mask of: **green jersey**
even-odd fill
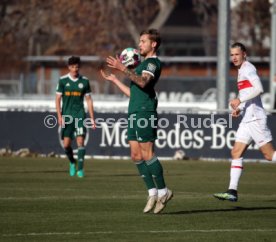
[[[59,80],[56,90],[57,93],[62,94],[62,115],[70,115],[74,118],[85,118],[85,111],[83,102],[84,100],[84,96],[90,94],[91,92],[89,81],[86,77],[80,75],[77,79],[73,79],[69,74],[62,76]]]
[[[158,102],[156,94],[154,88],[161,74],[162,67],[161,64],[160,60],[156,57],[151,57],[146,59],[142,62],[140,64],[136,69],[135,71],[137,75],[141,76],[144,72],[149,74],[153,76],[154,77],[144,88],[140,88],[138,85],[133,82],[131,82],[130,87],[130,98],[128,110],[129,113],[143,112],[152,111],[156,111]]]

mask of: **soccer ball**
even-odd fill
[[[121,52],[119,59],[120,58],[121,63],[127,67],[132,68],[134,68],[138,66],[141,60],[141,57],[138,50],[134,48],[130,47],[129,47],[125,49]]]
[[[178,160],[183,160],[186,156],[185,151],[181,150],[176,150],[174,155],[173,158],[173,159]]]

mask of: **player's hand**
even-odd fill
[[[231,114],[233,118],[234,116],[235,118],[239,116],[240,116],[241,109],[240,111],[240,109],[237,109],[233,110]]]
[[[96,128],[96,124],[94,119],[92,117],[91,119],[91,125],[93,130],[97,129]]]
[[[101,74],[103,78],[112,82],[116,82],[114,81],[118,80],[117,77],[113,74],[112,73],[108,74],[106,73],[102,70],[100,70]]]
[[[233,108],[231,109],[235,109],[233,110],[237,109],[241,102],[240,99],[236,98],[230,101],[230,106]]]
[[[63,126],[64,125],[64,121],[61,115],[58,115],[58,122],[59,126]]]
[[[117,56],[115,57],[117,58],[115,58],[111,56],[110,56],[106,58],[106,62],[108,66],[108,67],[119,70],[123,72],[126,68],[120,61],[119,57]]]

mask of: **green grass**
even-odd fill
[[[87,160],[85,166],[86,178],[68,177],[68,164],[65,159],[35,158],[0,158],[0,241],[138,241],[236,241],[276,241],[276,165],[253,163],[246,163],[239,191],[239,202],[235,203],[218,201],[212,197],[213,193],[226,190],[229,178],[229,164],[225,162],[175,161],[162,162],[168,186],[173,190],[175,195],[161,215],[141,213],[146,201],[147,194],[143,183],[131,161],[107,160]]]

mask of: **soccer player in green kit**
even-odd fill
[[[156,55],[157,50],[161,43],[161,38],[159,32],[155,29],[151,29],[140,32],[139,48],[140,54],[144,57],[144,61],[140,63],[135,70],[127,68],[120,62],[119,58],[110,56],[106,59],[107,65],[111,68],[118,70],[124,73],[131,81],[130,87],[126,86],[113,74],[107,74],[101,70],[101,73],[104,78],[110,81],[115,85],[126,95],[130,98],[128,110],[128,138],[132,159],[136,165],[139,172],[145,183],[148,190],[148,200],[143,212],[148,213],[154,208],[154,214],[160,213],[165,207],[167,203],[173,196],[172,191],[167,188],[164,179],[162,166],[154,152],[154,142],[157,138],[157,99],[154,87],[160,76],[162,67],[160,61]],[[149,124],[146,127],[145,123]]]
[[[83,167],[85,154],[84,140],[86,133],[86,129],[84,121],[86,117],[84,105],[83,101],[85,97],[90,118],[92,128],[95,129],[93,102],[91,96],[91,90],[89,80],[85,77],[79,74],[79,71],[81,62],[79,57],[72,56],[68,60],[68,65],[69,73],[59,78],[59,80],[56,91],[56,108],[59,126],[62,126],[62,136],[65,153],[70,161],[70,167],[69,172],[70,176],[74,176],[77,172],[77,176],[81,178],[84,177],[84,171]],[[74,138],[76,138],[78,149],[78,166],[74,158],[71,143]],[[61,99],[62,101],[62,109],[61,106]]]

